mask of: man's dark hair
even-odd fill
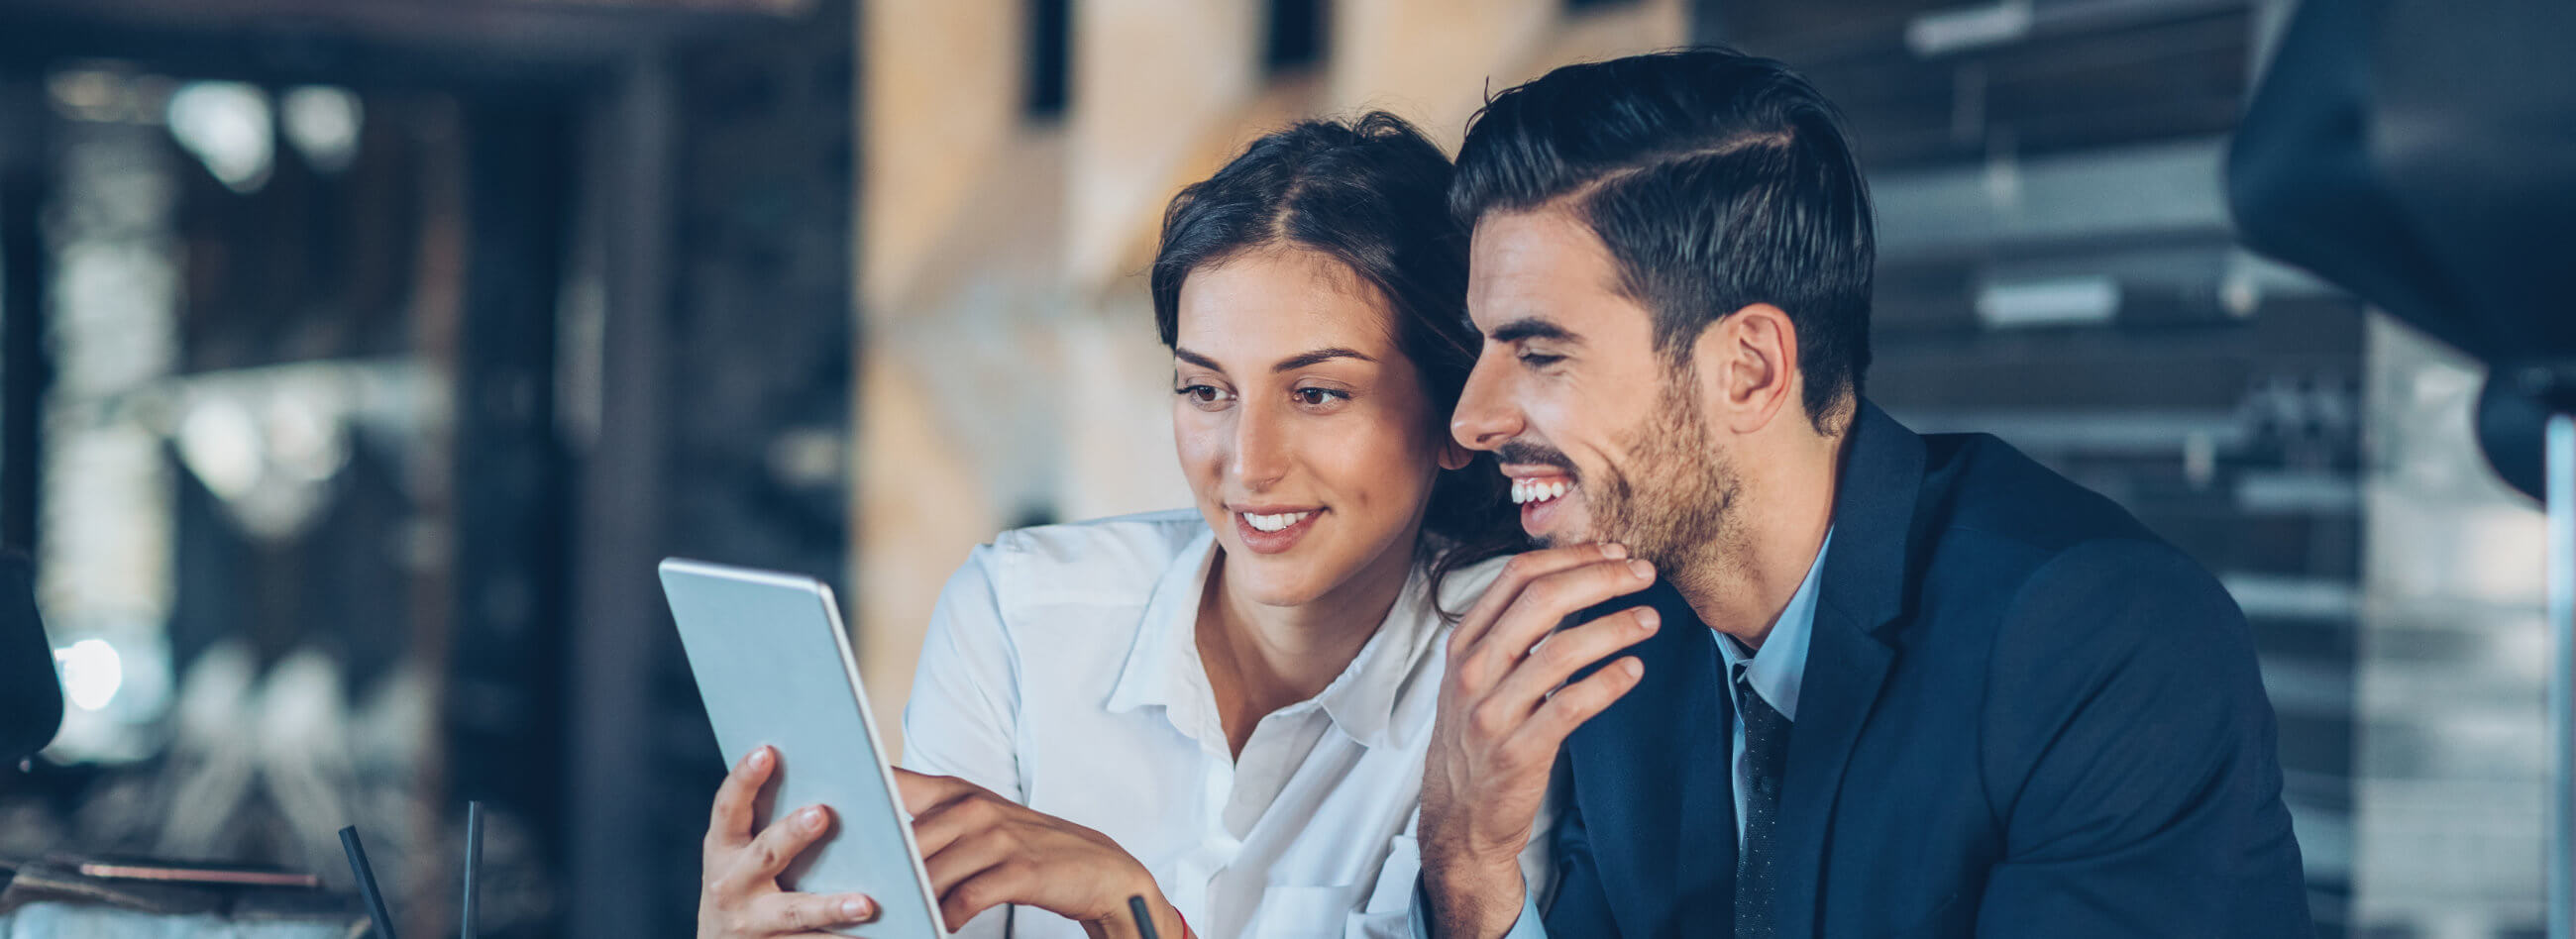
[[[1527,211],[1562,202],[1603,241],[1620,268],[1621,290],[1653,311],[1657,349],[1678,364],[1707,325],[1750,304],[1767,303],[1784,310],[1796,330],[1806,412],[1820,433],[1839,433],[1848,401],[1858,397],[1869,358],[1868,327],[1874,260],[1873,218],[1867,190],[1834,105],[1783,63],[1709,46],[1564,67],[1491,98],[1470,125],[1450,192],[1451,210],[1468,226],[1490,211]]]
[[[1438,420],[1433,432],[1445,438],[1447,424],[1477,358],[1481,339],[1465,314],[1466,230],[1441,202],[1453,176],[1452,164],[1439,148],[1409,123],[1386,112],[1370,112],[1352,121],[1308,120],[1263,136],[1209,178],[1185,188],[1169,203],[1149,281],[1159,336],[1168,347],[1177,341],[1180,291],[1191,273],[1260,249],[1298,248],[1333,258],[1390,302],[1396,344],[1411,361]],[[1439,473],[1422,524],[1435,601],[1448,574],[1471,563],[1528,547],[1491,454],[1479,453],[1467,468]]]

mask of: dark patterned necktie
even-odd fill
[[[1744,825],[1734,892],[1734,939],[1777,939],[1775,907],[1780,849],[1777,843],[1779,807],[1791,722],[1760,696],[1737,665],[1734,680],[1745,737],[1745,758],[1749,766],[1750,790],[1744,794]]]

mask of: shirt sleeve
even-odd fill
[[[901,765],[916,772],[957,777],[1012,799],[1024,801],[1015,745],[1019,700],[1017,666],[993,582],[994,548],[978,547],[945,585],[931,615],[903,719],[906,747]]]
[[[945,586],[931,616],[903,720],[905,747],[902,766],[916,772],[957,777],[1015,801],[1027,801],[1017,756],[1016,728],[1019,703],[1017,657],[1004,624],[992,570],[1001,559],[993,547],[978,547]],[[960,939],[999,939],[1010,934],[1012,907],[1005,905],[983,913],[952,934]]]
[[[1544,939],[1547,935],[1538,910],[1535,894],[1528,886],[1525,878],[1525,896],[1523,909],[1514,923],[1502,939]],[[1418,880],[1410,919],[1410,939],[1434,939],[1427,921],[1426,907]]]

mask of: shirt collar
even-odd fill
[[[1156,704],[1169,709],[1174,724],[1195,738],[1204,722],[1212,722],[1215,715],[1199,710],[1209,698],[1203,669],[1198,663],[1192,626],[1215,553],[1213,530],[1203,530],[1176,555],[1157,582],[1142,613],[1130,649],[1105,707],[1114,714]]]
[[[1159,579],[1139,619],[1139,627],[1105,706],[1113,713],[1160,705],[1183,734],[1222,746],[1222,731],[1195,638],[1196,619],[1212,565],[1218,556],[1211,531],[1203,531],[1177,554]],[[1407,676],[1437,630],[1424,571],[1416,565],[1386,619],[1343,671],[1312,699],[1285,708],[1320,707],[1340,732],[1365,746],[1378,747],[1389,744],[1392,713]]]
[[[1806,575],[1771,629],[1761,648],[1747,659],[1739,642],[1722,634],[1718,643],[1731,691],[1736,666],[1743,665],[1746,679],[1768,704],[1789,720],[1795,721],[1820,589],[1820,575],[1833,533],[1830,527]]]
[[[1439,631],[1440,620],[1431,606],[1428,581],[1422,565],[1413,565],[1399,594],[1383,622],[1342,673],[1314,698],[1342,732],[1364,746],[1375,748],[1389,746],[1397,696],[1408,685],[1407,678]]]

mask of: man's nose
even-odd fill
[[[1470,374],[1453,413],[1450,427],[1453,438],[1461,445],[1476,450],[1492,450],[1521,433],[1522,423],[1517,410],[1510,403],[1500,358],[1489,351],[1480,355]]]

